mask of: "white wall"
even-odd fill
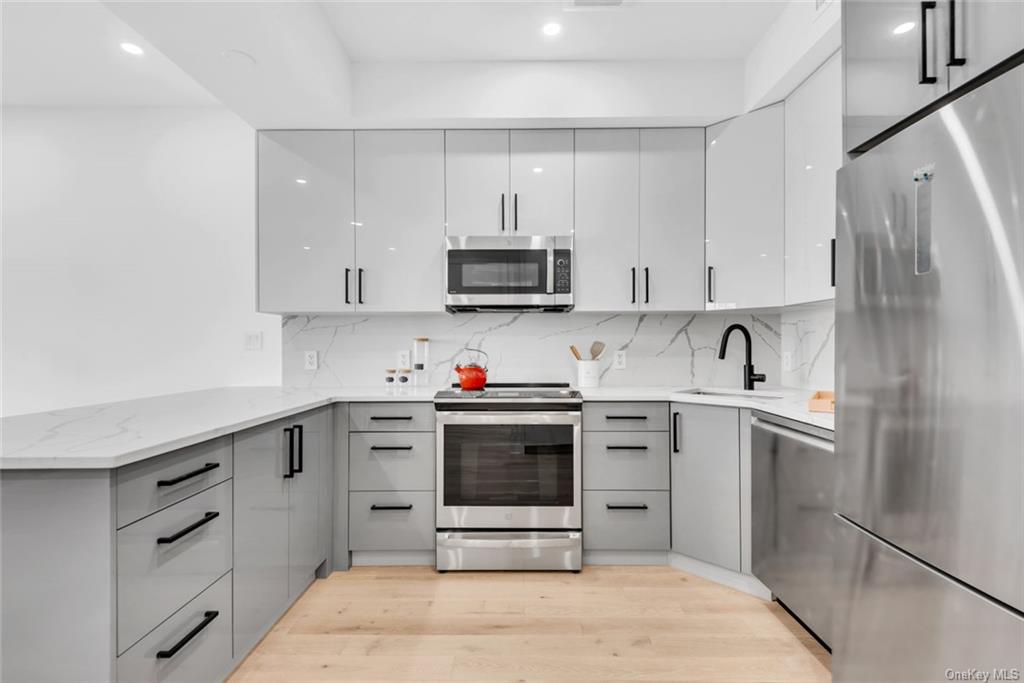
[[[784,386],[820,390],[833,390],[835,383],[835,312],[833,300],[785,307],[781,314],[781,348],[783,356],[782,382]],[[785,365],[787,354],[790,360],[789,370]]]
[[[254,132],[244,121],[222,109],[124,108],[106,110],[9,108],[3,109],[2,208],[2,412],[6,415],[231,384],[278,384],[280,380],[280,318],[254,313]],[[245,331],[263,332],[263,351],[244,351]]]

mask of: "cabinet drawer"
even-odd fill
[[[433,550],[436,542],[435,517],[435,494],[431,492],[354,492],[349,494],[349,548],[354,551],[377,550]]]
[[[350,491],[433,491],[435,487],[435,434],[422,432],[416,433],[351,433],[350,440]]]
[[[117,505],[117,527],[122,527],[231,477],[232,473],[232,437],[229,435],[184,448],[164,455],[122,467],[116,471]]]
[[[386,431],[415,431],[434,432],[436,423],[434,405],[430,402],[409,402],[399,403],[351,403],[350,408],[350,431],[356,432],[365,431],[375,432]]]
[[[669,493],[665,491],[584,491],[583,496],[583,538],[584,548],[590,550],[668,550],[670,545],[670,525]]]
[[[584,431],[667,431],[669,427],[668,404],[663,402],[585,402],[583,408],[583,422],[582,427]]]
[[[669,434],[665,432],[590,432],[583,435],[582,443],[583,467],[583,489],[598,490],[669,490]]]
[[[123,652],[162,621],[209,586],[232,567],[232,488],[229,480],[119,530],[117,534],[117,562],[118,652]]]
[[[136,683],[190,683],[220,681],[230,672],[232,665],[231,626],[232,622],[231,577],[229,572],[183,607],[118,658],[116,664],[118,681]],[[190,638],[190,633],[202,627]]]

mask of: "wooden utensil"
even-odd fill
[[[579,351],[575,345],[570,345],[570,350],[573,355],[578,361],[582,360],[582,356]]]
[[[604,350],[606,346],[604,342],[600,341],[594,341],[590,348],[591,358],[593,360],[598,360]]]

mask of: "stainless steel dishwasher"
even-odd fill
[[[754,411],[752,422],[752,573],[772,591],[774,597],[793,613],[828,646],[831,638],[832,604],[832,565],[834,486],[834,437],[832,431],[768,414]]]

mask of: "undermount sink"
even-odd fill
[[[775,400],[783,398],[783,395],[764,392],[743,390],[692,388],[679,391],[678,393],[694,395],[700,395],[724,397],[749,398],[763,400]]]

